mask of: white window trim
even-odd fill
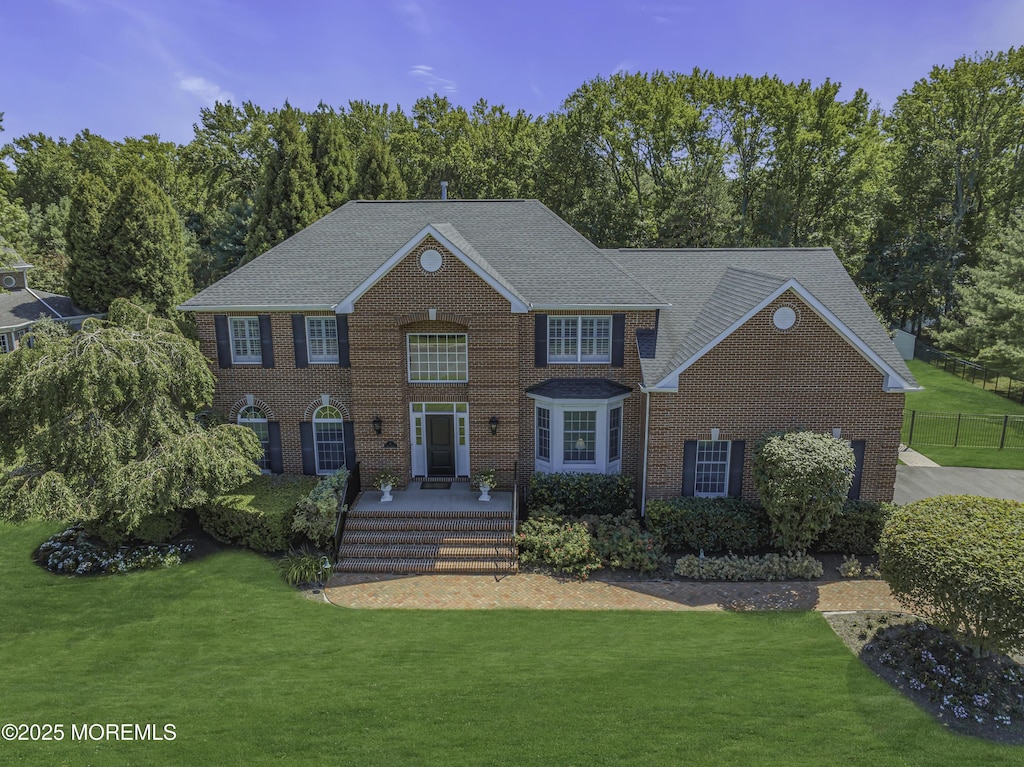
[[[728,440],[723,440],[697,440],[697,453],[695,457],[694,478],[694,486],[693,491],[695,497],[719,498],[728,496],[731,461],[732,443]],[[726,457],[724,471],[723,488],[721,492],[698,492],[697,487],[697,480],[700,475],[699,468],[701,462],[699,461],[701,444],[716,443],[724,443],[726,447]],[[712,462],[716,464],[719,462]]]
[[[238,425],[250,428],[252,424],[261,424],[265,426],[270,422],[265,413],[260,407],[254,405],[247,405],[240,409],[237,418]],[[270,434],[267,426],[267,447],[264,452],[263,458],[256,462],[260,467],[262,473],[267,474],[271,473],[269,465],[270,457],[269,452]],[[255,410],[263,415],[260,417],[244,417],[242,416],[251,410]]]
[[[327,404],[316,408],[312,415],[311,420],[313,427],[313,441],[314,455],[317,475],[322,476],[328,476],[336,474],[339,469],[321,469],[320,456],[320,446],[316,427],[318,423],[342,424],[342,457],[341,466],[345,467],[345,453],[347,447],[344,440],[344,413],[338,406],[331,404]],[[317,414],[326,407],[330,407],[336,410],[339,414],[340,418],[318,418]]]
[[[335,334],[335,341],[336,349],[333,355],[329,354],[321,355],[314,355],[312,350],[313,348],[312,337],[310,325],[311,322],[322,322],[334,325],[336,333],[337,323],[336,316],[312,316],[305,316],[306,324],[307,360],[309,364],[339,364],[338,339]],[[325,335],[325,346],[326,344],[326,333]]]
[[[259,318],[255,316],[231,316],[228,321],[232,364],[262,364],[262,339],[260,335]],[[235,323],[241,321],[254,322],[256,329],[255,343],[258,351],[256,355],[251,355],[241,356],[236,353],[236,340]],[[246,341],[253,342],[252,338],[247,336]]]
[[[549,315],[547,335],[547,360],[549,364],[611,364],[612,332],[612,317],[608,315]],[[607,322],[608,332],[608,355],[591,355],[583,356],[582,351],[583,342],[582,331],[582,324],[584,319]],[[576,352],[574,358],[569,359],[565,354],[555,356],[551,355],[552,341],[553,321],[559,321],[563,323],[569,321],[575,321],[576,325],[575,337],[576,345]]]
[[[528,394],[535,402],[534,415],[534,471],[549,473],[566,472],[620,474],[622,466],[622,439],[625,428],[625,412],[620,422],[620,441],[619,458],[613,461],[608,459],[609,436],[608,431],[610,410],[623,406],[623,401],[630,396],[626,393],[615,398],[591,400],[579,399],[556,399]],[[564,412],[569,411],[582,411],[586,410],[596,411],[595,450],[595,460],[591,462],[568,462],[564,460]],[[540,406],[550,412],[550,458],[546,461],[539,458],[537,447],[536,410]]]
[[[425,416],[429,414],[451,414],[454,418],[455,456],[455,477],[470,477],[470,451],[469,406],[467,402],[448,403],[426,402],[410,402],[410,416],[411,463],[413,476],[426,476],[426,431]]]
[[[459,384],[468,382],[468,333],[406,333],[406,356],[407,382],[414,384]],[[465,351],[465,377],[458,379],[414,379],[412,376],[411,351],[411,337],[415,335],[418,336],[456,336],[462,338]]]

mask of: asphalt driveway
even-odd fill
[[[895,503],[907,503],[924,498],[950,494],[955,495],[965,494],[1024,501],[1024,471],[960,467],[926,467],[899,465],[897,471],[894,498]]]

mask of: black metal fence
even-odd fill
[[[989,368],[954,356],[918,341],[915,345],[915,357],[932,365],[988,390],[1024,405],[1024,381],[1002,371]]]
[[[1024,449],[1024,416],[971,414],[963,413],[913,411],[904,411],[902,442],[907,445],[1009,449]]]
[[[358,460],[350,471],[343,488],[343,502],[339,507],[337,515],[333,541],[332,559],[337,558],[343,533],[348,511],[361,489],[360,464]]]

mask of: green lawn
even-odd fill
[[[957,428],[955,417],[940,423],[925,417],[918,417],[915,421],[913,448],[942,465],[1018,469],[1024,469],[1024,449],[997,449],[993,447],[972,447],[971,444],[997,444],[1001,436],[1002,424],[1001,419],[961,419],[959,430],[959,447],[928,445],[929,442],[950,442]],[[911,360],[908,364],[911,371],[925,390],[906,394],[905,411],[983,414],[1024,416],[1024,407],[920,360]],[[1011,422],[1006,438],[1008,444],[1024,444],[1024,426]],[[908,437],[907,421],[905,417],[904,440]]]
[[[515,611],[354,611],[305,600],[284,585],[267,559],[235,549],[172,570],[79,580],[50,575],[30,563],[29,552],[48,532],[43,526],[0,526],[0,666],[3,670],[0,722],[53,723],[172,723],[178,736],[168,742],[0,742],[2,764],[73,765],[321,764],[342,765],[845,765],[1020,765],[1023,751],[952,735],[864,669],[815,613],[736,614]]]

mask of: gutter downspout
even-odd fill
[[[645,519],[646,513],[646,501],[647,479],[649,432],[650,402],[650,392],[641,386],[641,391],[644,395],[645,401],[644,439],[643,446],[642,474],[641,497],[641,517]]]

